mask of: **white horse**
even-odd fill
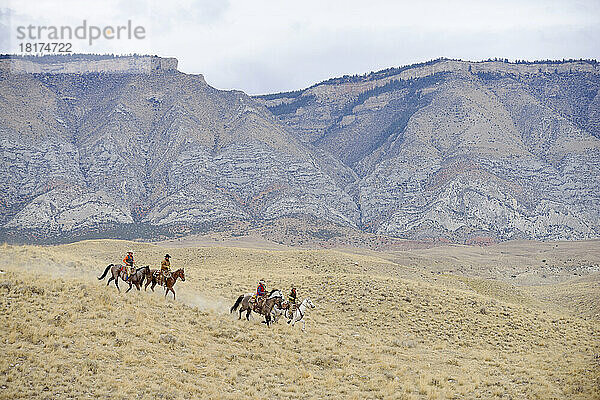
[[[280,308],[275,305],[271,311],[271,314],[272,322],[276,323],[283,314],[284,318],[286,316],[287,308]],[[286,300],[282,304],[282,306],[286,306],[287,307],[286,303],[289,304]]]
[[[293,316],[289,309],[287,310],[282,309],[272,310],[274,317],[274,322],[282,315],[288,319],[288,324],[294,326],[296,322],[303,322],[302,331],[306,331],[305,330],[306,323],[304,317],[308,309],[314,309],[315,307],[310,298],[306,298],[294,311]]]

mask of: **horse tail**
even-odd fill
[[[101,277],[98,277],[98,280],[100,280],[104,279],[107,274],[109,270],[113,265],[114,264],[111,264],[107,266],[103,273]]]
[[[238,307],[242,301],[244,297],[244,295],[240,295],[233,306],[231,307],[230,312],[231,313],[233,313]]]

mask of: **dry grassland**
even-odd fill
[[[37,398],[44,399],[95,398],[132,399],[257,398],[458,399],[600,399],[600,324],[597,274],[571,281],[538,287],[520,286],[479,277],[446,273],[428,262],[425,253],[403,254],[355,253],[330,250],[274,250],[213,247],[195,248],[167,248],[150,244],[116,241],[88,241],[53,247],[3,245],[0,249],[0,329],[2,348],[0,359],[0,399]],[[259,278],[266,278],[270,288],[282,288],[286,294],[292,281],[298,286],[300,299],[309,296],[318,308],[308,312],[306,333],[281,321],[268,329],[255,314],[248,323],[228,313],[237,295],[253,290]],[[120,293],[96,279],[108,263],[119,261],[130,247],[135,251],[137,264],[157,266],[165,250],[171,254],[174,268],[185,267],[187,281],[176,283],[177,300],[164,299],[161,291]],[[418,260],[404,265],[393,261],[406,256]]]

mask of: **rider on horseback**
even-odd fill
[[[133,252],[128,250],[127,254],[123,260],[123,262],[125,265],[126,279],[124,280],[128,281],[133,275],[135,273],[134,264]]]
[[[288,297],[289,301],[289,319],[293,318],[293,316],[296,306],[297,295],[295,285],[292,285],[290,293]]]
[[[259,308],[263,305],[266,295],[266,284],[264,280],[265,279],[261,279],[258,284],[257,290],[256,293],[256,303]]]
[[[168,254],[166,254],[163,261],[161,263],[161,272],[165,283],[165,285],[167,281],[170,276],[171,278],[170,261],[171,256]]]

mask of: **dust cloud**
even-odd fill
[[[47,248],[27,246],[10,246],[2,245],[0,249],[0,271],[20,272],[24,271],[57,279],[70,280],[82,280],[96,284],[99,284],[97,279],[107,266],[94,259],[78,259],[66,254],[58,254]],[[195,292],[192,288],[186,287],[185,282],[180,282],[175,286],[176,296],[175,301],[202,311],[220,313],[229,313],[230,301],[222,298],[215,298]],[[157,287],[154,296],[160,295],[165,296],[163,287]],[[110,272],[101,282],[105,285],[110,276]],[[123,293],[127,285],[121,281],[120,285]],[[170,292],[167,297],[167,301],[174,301]],[[106,290],[116,290],[113,283]],[[153,294],[148,288],[148,296]],[[130,291],[127,295],[133,295]]]

